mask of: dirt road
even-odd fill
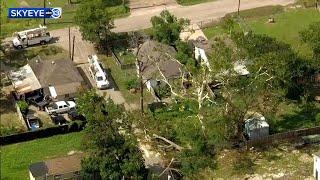
[[[204,22],[218,19],[222,17],[228,13],[237,11],[238,1],[236,0],[219,0],[215,1],[191,6],[181,6],[177,5],[167,6],[159,6],[154,8],[137,10],[133,11],[131,15],[128,17],[115,20],[115,32],[122,32],[133,31],[137,30],[144,29],[151,27],[150,21],[151,17],[159,14],[162,10],[167,9],[178,17],[181,18],[186,18],[190,19],[192,24],[197,23],[204,21]],[[253,8],[271,5],[286,5],[290,4],[294,2],[294,0],[241,0],[241,10],[251,9]]]

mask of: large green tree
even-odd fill
[[[92,179],[98,178],[105,179],[143,179],[145,176],[145,169],[142,154],[139,149],[135,138],[132,134],[128,117],[123,106],[115,105],[110,99],[106,102],[93,91],[88,91],[90,92],[81,93],[77,101],[79,112],[84,114],[88,121],[85,130],[85,134],[84,138],[85,146],[89,156],[82,161],[82,171],[85,178]]]
[[[82,34],[83,39],[87,40],[100,46],[101,47],[105,47],[109,38],[111,34],[111,29],[114,27],[112,18],[110,12],[109,14],[108,7],[113,4],[111,3],[110,5],[110,1],[98,0],[83,0],[80,5],[77,9],[75,17],[75,21],[76,23],[79,27]]]
[[[183,29],[183,28],[189,24],[189,20],[185,19],[178,19],[172,14],[167,10],[165,10],[160,13],[160,16],[155,16],[151,18],[152,28],[153,26],[153,35],[156,40],[160,42],[172,45],[178,40],[179,40],[180,33]]]

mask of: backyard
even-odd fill
[[[81,150],[82,139],[83,133],[79,132],[77,133],[72,133],[64,135],[57,135],[52,137],[34,140],[10,145],[2,146],[1,149],[1,179],[28,179],[28,168],[30,164],[61,156],[67,155],[71,151],[77,151]]]
[[[224,150],[217,155],[217,168],[212,171],[207,169],[198,175],[201,179],[220,179],[218,178],[227,179],[245,179],[249,177],[259,179],[304,179],[312,176],[313,170],[313,160],[312,155],[318,151],[320,147],[319,145],[311,145],[298,150],[291,145],[285,144],[286,145],[281,145],[262,150],[252,150],[245,152],[241,152],[237,150]]]
[[[301,30],[306,29],[308,25],[312,23],[320,20],[320,15],[318,11],[313,8],[303,9],[305,8],[293,9],[283,9],[277,6],[270,6],[268,7],[258,8],[250,10],[242,11],[240,12],[240,16],[245,19],[241,26],[260,34],[266,34],[277,39],[285,42],[292,45],[297,52],[302,55],[306,56],[310,56],[312,52],[309,47],[304,44],[300,42],[299,33]],[[224,32],[221,22],[216,26],[210,27],[203,30],[205,34],[209,39]],[[276,23],[268,23],[268,17],[274,17]],[[239,25],[235,29],[240,29]]]

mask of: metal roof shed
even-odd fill
[[[258,139],[262,137],[268,136],[269,134],[269,125],[266,121],[264,116],[263,118],[262,114],[261,116],[255,116],[251,118],[246,119],[245,122],[245,133],[248,135],[249,139]]]

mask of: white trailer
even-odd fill
[[[88,58],[89,66],[89,70],[90,74],[95,81],[96,85],[98,89],[104,89],[109,88],[110,84],[107,78],[107,74],[106,73],[103,69],[101,63],[99,61],[97,56],[95,55],[89,55]]]
[[[19,49],[21,49],[28,46],[38,44],[43,44],[41,45],[48,43],[52,38],[49,32],[47,32],[47,28],[48,27],[39,25],[39,28],[36,28],[18,32],[14,33],[13,46]]]

